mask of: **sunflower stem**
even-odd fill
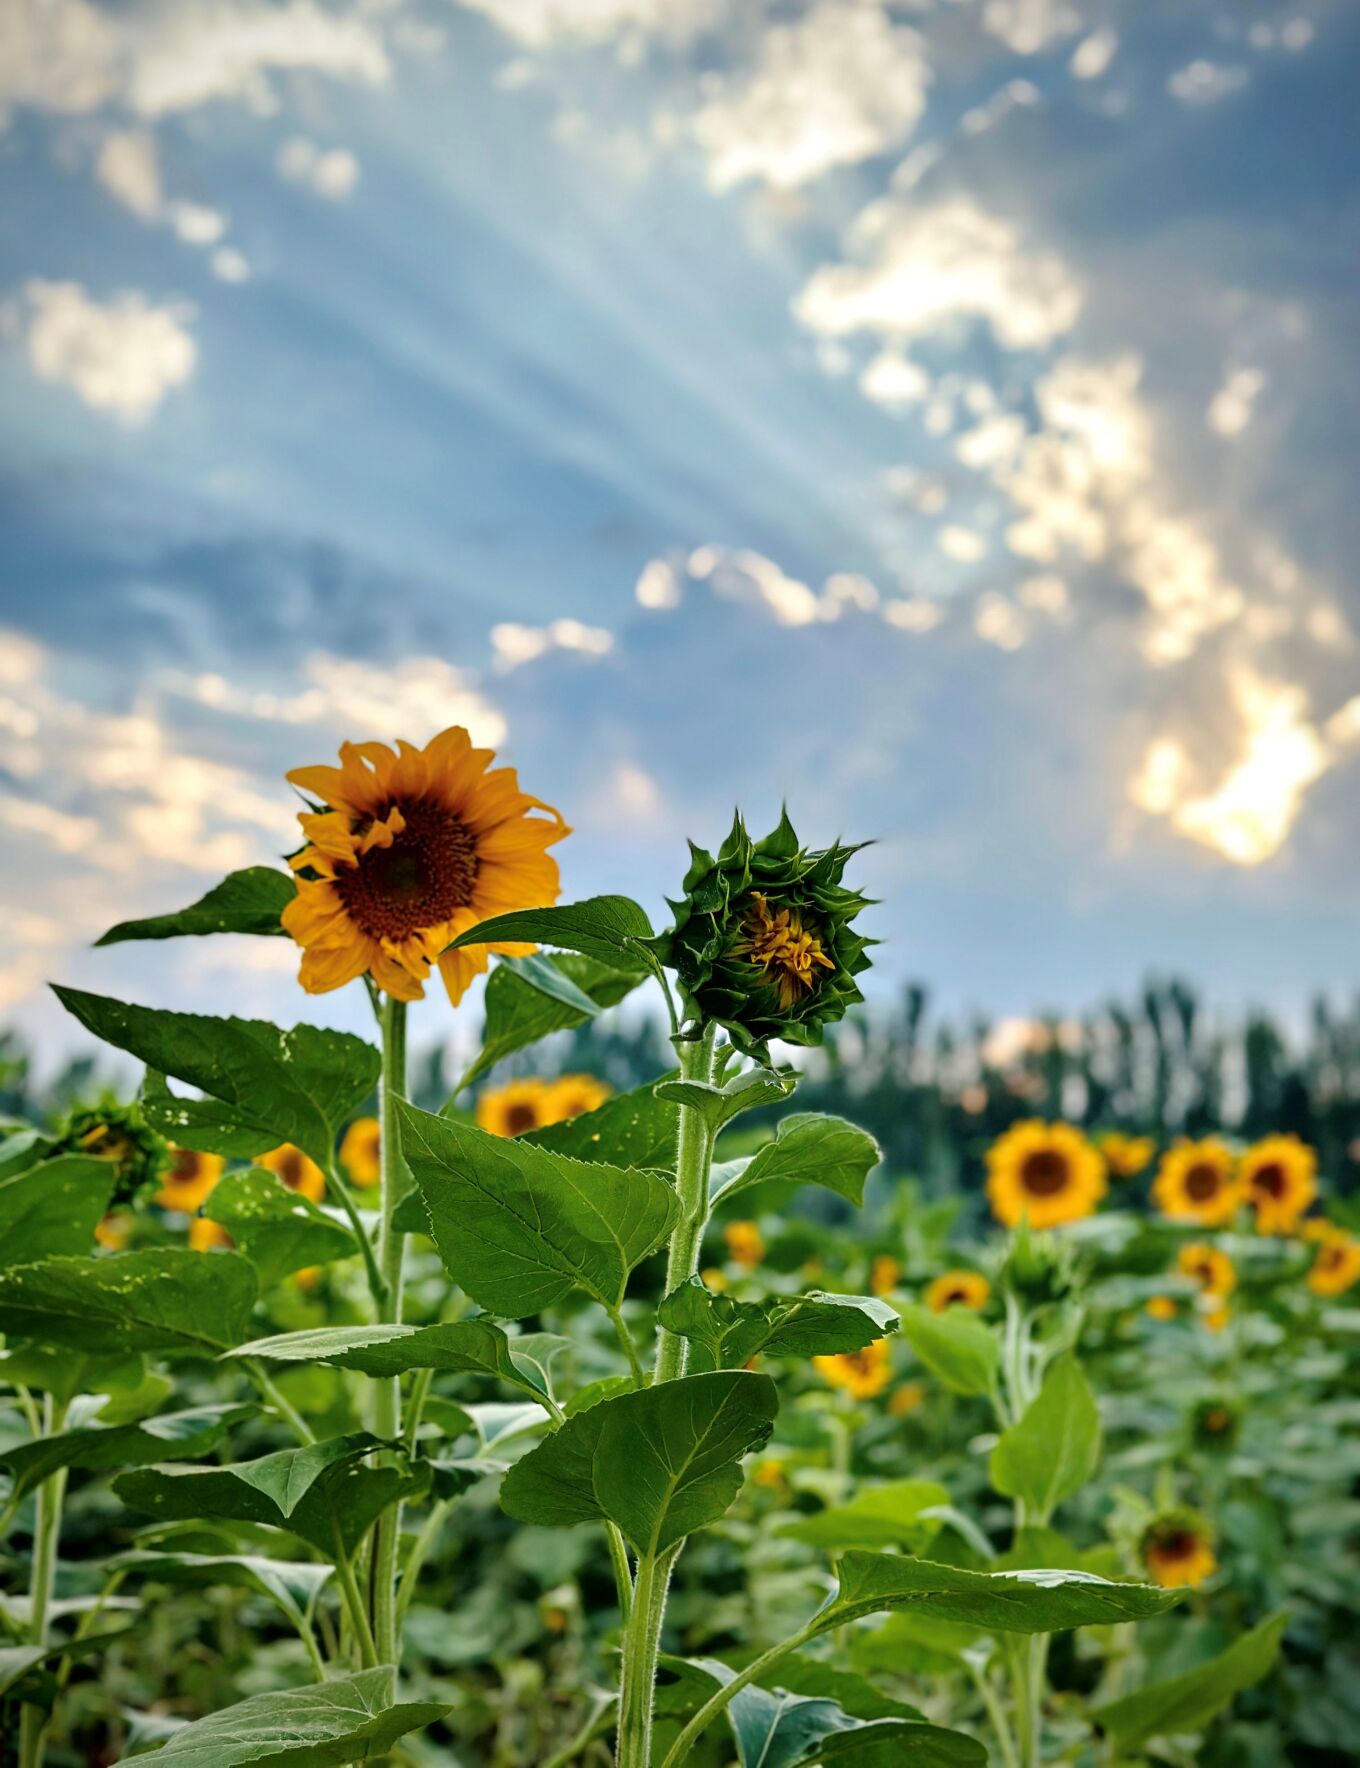
[[[61,1467],[38,1487],[30,1583],[29,1641],[43,1647],[48,1641],[49,1612],[54,1589],[67,1470]],[[40,1768],[44,1756],[48,1716],[36,1705],[24,1704],[20,1721],[19,1768]],[[51,1436],[61,1429],[65,1419],[66,1406],[49,1395],[44,1398],[43,1436]]]
[[[364,1261],[368,1283],[376,1314],[380,1320],[387,1294],[387,1285],[379,1268],[369,1230],[359,1210],[348,1182],[341,1175],[337,1161],[332,1157],[326,1164],[327,1187],[338,1196],[353,1229]]]
[[[306,1446],[315,1442],[315,1435],[297,1410],[281,1393],[258,1358],[249,1358],[244,1360],[247,1373],[267,1403],[292,1430],[302,1445]]]
[[[709,1214],[708,1193],[714,1141],[714,1134],[703,1112],[682,1105],[679,1109],[679,1128],[677,1150],[677,1189],[682,1215],[670,1239],[664,1293],[670,1294],[696,1272],[703,1233]],[[676,1039],[681,1078],[709,1084],[713,1076],[716,1026],[709,1023],[698,1040]],[[673,1380],[685,1373],[688,1346],[686,1339],[663,1328],[658,1330],[654,1382]]]
[[[380,1321],[399,1325],[402,1315],[405,1236],[395,1227],[395,1213],[409,1185],[400,1147],[397,1106],[406,1094],[406,1004],[387,995],[381,1005],[382,1067],[380,1086],[380,1130],[381,1198],[377,1261],[385,1292],[379,1305]],[[397,1635],[397,1585],[402,1507],[399,1499],[380,1514],[374,1526],[371,1580],[374,1640],[379,1662],[399,1664],[400,1656]],[[393,1444],[401,1437],[401,1393],[399,1376],[373,1383],[372,1426],[375,1435]]]

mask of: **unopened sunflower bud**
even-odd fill
[[[854,978],[868,967],[867,940],[852,924],[869,899],[841,883],[846,864],[858,849],[837,843],[824,850],[803,850],[785,812],[778,827],[761,841],[752,841],[739,815],[716,857],[691,844],[692,860],[672,927],[649,943],[661,962],[676,971],[694,1019],[723,1027],[738,1048],[764,1059],[770,1038],[801,1045],[820,1044],[826,1026],[863,998]]]
[[[68,1119],[51,1154],[76,1153],[107,1161],[116,1168],[117,1177],[109,1208],[125,1204],[159,1188],[170,1163],[168,1143],[147,1123],[137,1102],[122,1104],[110,1099],[90,1108],[75,1110]]]

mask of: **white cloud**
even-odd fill
[[[227,228],[226,217],[210,207],[185,201],[172,204],[168,214],[178,237],[189,244],[202,247],[212,246],[221,240]]]
[[[1028,636],[1028,627],[1021,613],[1009,599],[996,592],[986,592],[977,601],[973,616],[973,629],[979,638],[1003,650],[1012,651],[1020,649]]]
[[[683,42],[721,14],[722,0],[458,0],[461,5],[486,15],[503,31],[530,49],[544,50],[566,42],[602,43],[621,35],[658,36],[673,42]]]
[[[911,339],[970,318],[987,323],[999,345],[1011,350],[1044,347],[1072,327],[1081,306],[1081,288],[1057,255],[1027,250],[1017,227],[963,196],[954,196],[930,205],[895,197],[877,201],[862,213],[850,234],[854,261],[824,266],[813,274],[794,301],[796,316],[815,333],[837,337],[865,331],[890,339]]]
[[[130,424],[146,420],[170,392],[188,383],[194,371],[198,350],[185,324],[190,312],[181,305],[152,306],[141,293],[126,292],[101,305],[78,283],[31,280],[26,284],[19,322],[31,367],[42,379],[69,384],[92,409],[113,413]]]
[[[159,156],[155,137],[147,130],[132,129],[114,132],[105,138],[96,161],[96,176],[108,193],[145,223],[160,219],[164,200]]]
[[[1115,31],[1107,28],[1094,32],[1083,39],[1073,52],[1070,63],[1071,71],[1076,78],[1086,80],[1099,78],[1108,70],[1118,50],[1119,38]]]
[[[1242,89],[1247,84],[1249,76],[1246,67],[1221,64],[1198,58],[1168,77],[1167,90],[1181,102],[1192,105],[1213,103]]]
[[[96,109],[113,95],[118,85],[118,34],[115,24],[86,0],[7,0],[0,8],[0,127],[12,106],[28,105],[62,114],[80,114]]]
[[[653,610],[665,610],[677,607],[682,599],[682,588],[676,571],[666,560],[655,559],[648,562],[639,575],[635,588],[635,598],[640,606]]]
[[[865,397],[891,410],[921,402],[931,390],[930,378],[920,366],[898,350],[888,349],[878,353],[866,364],[859,377],[858,386]]]
[[[1220,436],[1231,438],[1246,429],[1251,422],[1255,400],[1265,387],[1265,376],[1258,368],[1246,367],[1229,374],[1206,410],[1206,424]]]
[[[359,179],[359,162],[352,152],[344,148],[322,149],[306,137],[297,135],[284,143],[277,156],[276,167],[282,177],[307,188],[317,195],[332,201],[342,200],[351,194]]]
[[[214,274],[222,281],[233,284],[241,284],[250,278],[250,267],[248,261],[241,252],[230,246],[223,246],[212,254],[211,265]]]
[[[501,623],[491,629],[490,636],[497,671],[504,673],[536,660],[551,651],[568,651],[595,658],[607,655],[614,646],[613,635],[606,629],[588,626],[573,618],[559,618],[542,627],[513,623]]]
[[[1082,21],[1080,13],[1066,0],[986,0],[982,13],[982,23],[986,30],[1003,41],[1017,54],[1028,55],[1039,53],[1080,28]]]
[[[914,30],[893,23],[879,5],[859,0],[821,0],[795,22],[772,25],[761,38],[758,63],[747,73],[711,77],[713,92],[694,117],[691,127],[708,156],[710,185],[721,192],[752,178],[782,190],[794,189],[836,167],[855,164],[899,144],[913,131],[925,107],[929,70],[922,40]]]
[[[975,563],[985,555],[987,548],[986,540],[975,531],[958,524],[949,524],[940,529],[936,536],[936,546],[946,556],[960,563]]]

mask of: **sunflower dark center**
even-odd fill
[[[1251,1176],[1252,1189],[1268,1196],[1273,1199],[1279,1199],[1284,1196],[1287,1188],[1287,1177],[1283,1168],[1278,1162],[1268,1162],[1256,1169]]]
[[[1320,1269],[1329,1272],[1341,1269],[1345,1262],[1345,1253],[1341,1247],[1333,1246],[1324,1249],[1319,1260]]]
[[[199,1176],[201,1157],[197,1152],[185,1149],[176,1149],[172,1157],[171,1176],[175,1181],[188,1182]]]
[[[963,1286],[956,1286],[946,1291],[943,1299],[947,1304],[962,1303],[968,1300],[968,1292]]]
[[[1197,1551],[1199,1544],[1198,1536],[1192,1531],[1187,1529],[1173,1529],[1160,1534],[1154,1539],[1153,1548],[1156,1555],[1164,1559],[1179,1560],[1189,1558]]]
[[[290,1150],[280,1157],[275,1174],[286,1188],[296,1191],[301,1185],[305,1171],[304,1158],[298,1150]]]
[[[1184,1186],[1187,1197],[1193,1202],[1205,1202],[1213,1198],[1220,1189],[1221,1177],[1217,1168],[1208,1162],[1200,1162],[1191,1166],[1185,1174]]]
[[[539,1120],[538,1113],[533,1103],[521,1102],[508,1106],[505,1112],[504,1122],[507,1133],[512,1136],[518,1135],[536,1127]]]
[[[376,847],[359,857],[354,867],[338,867],[335,886],[352,920],[370,937],[400,941],[414,933],[444,923],[471,901],[478,865],[476,837],[459,818],[437,803],[422,800],[399,806],[406,825],[386,847]]]
[[[1061,1192],[1068,1182],[1069,1172],[1067,1160],[1063,1155],[1051,1150],[1041,1150],[1027,1156],[1021,1169],[1021,1181],[1024,1189],[1034,1196],[1050,1196]]]

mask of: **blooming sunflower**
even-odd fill
[[[1163,1155],[1152,1190],[1153,1200],[1162,1214],[1173,1220],[1193,1222],[1203,1226],[1219,1226],[1232,1219],[1242,1196],[1234,1175],[1234,1156],[1225,1144],[1213,1137],[1198,1141],[1181,1139]]]
[[[1015,1125],[994,1143],[987,1153],[988,1176],[986,1190],[994,1214],[1004,1225],[1015,1227],[1025,1218],[1032,1228],[1048,1228],[1080,1219],[1092,1214],[1106,1190],[1104,1164],[1098,1152],[1081,1131],[1068,1124],[1028,1120]]]
[[[1180,1508],[1156,1516],[1143,1532],[1139,1545],[1140,1558],[1152,1580],[1165,1588],[1197,1587],[1218,1571],[1218,1563],[1213,1550],[1213,1536],[1205,1519],[1192,1509]]]
[[[1320,1239],[1317,1254],[1306,1279],[1308,1287],[1313,1293],[1323,1297],[1332,1297],[1342,1294],[1360,1279],[1360,1239],[1328,1224],[1330,1231]]]
[[[170,1150],[170,1167],[162,1187],[153,1200],[163,1208],[192,1214],[199,1209],[218,1183],[227,1162],[221,1156],[172,1146]]]
[[[932,1312],[942,1313],[951,1307],[958,1305],[974,1311],[979,1311],[986,1306],[991,1294],[991,1286],[987,1279],[978,1273],[964,1270],[950,1270],[935,1278],[928,1287],[925,1298],[926,1304]]]
[[[1257,1230],[1264,1234],[1290,1234],[1317,1195],[1317,1159],[1315,1151],[1291,1134],[1267,1137],[1250,1147],[1242,1157],[1239,1173],[1243,1194],[1255,1213]]]
[[[1154,1157],[1156,1144],[1153,1138],[1144,1136],[1133,1136],[1117,1131],[1109,1131],[1097,1138],[1096,1145],[1110,1175],[1116,1179],[1122,1180],[1134,1178],[1146,1169]]]
[[[902,1274],[902,1268],[898,1260],[889,1255],[880,1254],[874,1256],[870,1267],[869,1287],[872,1294],[885,1298],[896,1290]]]
[[[555,1120],[550,1114],[551,1085],[538,1077],[527,1077],[480,1094],[476,1107],[476,1123],[484,1130],[496,1136],[513,1137],[541,1127]]]
[[[286,1143],[277,1148],[256,1157],[254,1164],[274,1174],[287,1189],[298,1193],[313,1203],[319,1203],[324,1197],[326,1188],[324,1174],[314,1161],[294,1145]]]
[[[819,1374],[831,1387],[845,1390],[856,1399],[873,1398],[883,1392],[892,1380],[891,1351],[886,1339],[880,1338],[861,1349],[843,1354],[814,1356],[813,1363]]]
[[[347,1127],[339,1148],[339,1158],[353,1184],[360,1189],[372,1189],[381,1182],[381,1130],[379,1120],[372,1116],[356,1119]]]
[[[609,1098],[612,1090],[608,1084],[589,1074],[566,1074],[558,1077],[549,1084],[547,1104],[548,1115],[545,1121],[552,1122],[568,1121],[597,1109]]]
[[[490,952],[524,956],[534,948],[519,942],[447,950],[452,940],[487,917],[554,903],[559,893],[558,867],[544,850],[570,832],[556,809],[520,791],[514,769],[488,769],[494,752],[473,747],[466,729],[451,726],[420,751],[401,741],[396,752],[378,742],[341,745],[340,767],[314,766],[290,771],[288,780],[320,803],[298,817],[308,843],[292,860],[298,895],[282,912],[283,928],[305,949],[298,980],[309,993],[329,992],[368,972],[377,986],[401,1001],[421,999],[432,964],[438,965],[451,1001],[456,1005],[475,975],[486,970]]]
[[[208,1252],[218,1249],[230,1249],[233,1244],[230,1234],[220,1224],[205,1217],[197,1216],[189,1224],[188,1240],[191,1251]]]
[[[1196,1282],[1206,1296],[1221,1301],[1234,1291],[1237,1280],[1235,1267],[1229,1256],[1207,1242],[1193,1242],[1182,1246],[1178,1252],[1176,1267],[1177,1273]]]
[[[1165,1323],[1176,1319],[1178,1312],[1177,1302],[1173,1297],[1162,1295],[1150,1297],[1145,1304],[1145,1313],[1152,1319]]]
[[[747,1220],[725,1223],[722,1232],[730,1259],[743,1269],[752,1270],[759,1266],[765,1254],[765,1245],[756,1222]]]
[[[920,1408],[927,1397],[927,1391],[924,1384],[918,1381],[910,1381],[899,1385],[892,1394],[888,1402],[887,1409],[890,1416],[897,1417],[904,1417]]]

